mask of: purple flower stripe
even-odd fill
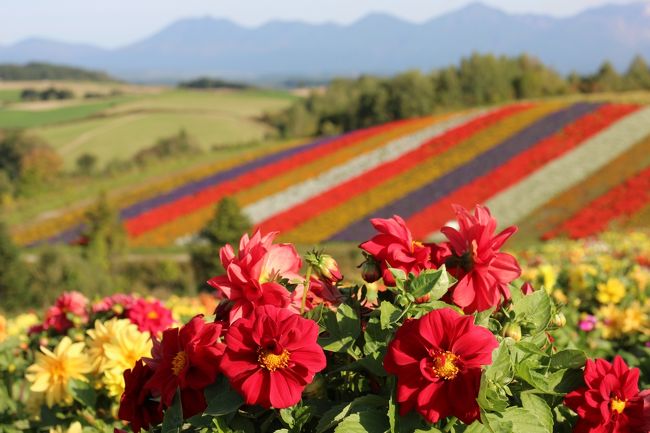
[[[507,139],[495,147],[479,155],[474,159],[397,200],[364,216],[329,238],[330,241],[361,241],[372,237],[375,232],[369,222],[369,218],[388,218],[394,215],[399,215],[406,219],[480,177],[487,174],[554,133],[558,132],[581,117],[597,109],[602,104],[592,103],[577,103],[567,108],[560,110],[545,117]]]
[[[274,153],[265,156],[189,183],[180,186],[168,192],[143,200],[125,208],[120,211],[120,218],[124,220],[132,218],[157,207],[177,200],[185,196],[195,194],[206,188],[232,179],[247,173],[290,157],[328,144],[336,139],[344,137],[344,134],[320,139]],[[57,234],[45,240],[41,240],[28,245],[33,246],[44,243],[70,243],[78,240],[83,232],[83,225],[79,224]],[[352,131],[349,135],[355,134],[360,131]]]

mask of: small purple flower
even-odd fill
[[[586,315],[582,317],[584,318],[579,322],[579,328],[583,331],[588,332],[593,331],[597,322],[597,319],[592,315]]]
[[[650,348],[650,341],[649,341],[645,343],[645,346]]]

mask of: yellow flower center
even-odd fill
[[[457,375],[459,371],[457,364],[458,356],[453,353],[449,351],[441,352],[434,354],[433,371],[436,376],[441,378],[445,380],[450,380],[454,379]]]
[[[177,353],[172,361],[172,371],[174,375],[178,376],[182,370],[183,370],[187,363],[187,354],[183,351],[181,351]]]
[[[289,351],[285,349],[279,354],[275,354],[274,352],[263,349],[260,349],[258,353],[258,361],[260,366],[272,372],[280,368],[284,368],[288,366],[289,362],[290,355]]]
[[[155,311],[153,310],[147,313],[147,318],[151,320],[155,320],[159,318],[159,314]]]
[[[420,248],[424,247],[423,246],[422,242],[416,241],[412,241],[411,248],[411,252],[414,252],[416,247]]]
[[[626,406],[626,401],[624,400],[620,400],[617,398],[615,398],[610,401],[611,409],[611,410],[620,414],[623,412]]]

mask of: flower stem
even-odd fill
[[[456,423],[458,419],[457,417],[450,417],[448,421],[444,428],[443,427],[442,431],[444,433],[450,432],[453,427]]]
[[[307,296],[310,286],[310,281],[312,269],[311,265],[309,265],[306,272],[305,283],[302,299],[301,308],[300,312],[303,314],[305,310],[306,304]]]

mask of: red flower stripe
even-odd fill
[[[636,110],[638,106],[626,105],[605,105],[594,112],[584,116],[576,122],[568,126],[558,133],[541,141],[533,147],[513,158],[499,168],[461,188],[408,219],[407,224],[412,230],[415,239],[423,238],[437,230],[454,217],[450,211],[452,203],[470,207],[477,203],[485,202],[488,198],[513,185],[531,173],[556,158],[564,154],[626,115]]]
[[[464,140],[500,121],[504,118],[531,107],[529,104],[517,104],[507,106],[479,117],[463,125],[456,127],[440,136],[431,139],[415,150],[403,155],[397,159],[378,166],[371,170],[361,174],[303,203],[278,214],[260,223],[263,231],[278,231],[283,232],[295,228],[303,222],[346,201],[352,197],[376,187],[388,179],[410,170],[415,169],[424,159],[428,159],[448,150]]]
[[[523,220],[518,223],[519,231],[517,237],[520,241],[531,241],[539,239],[545,233],[549,236],[555,236],[554,230],[573,215],[577,213],[589,203],[625,181],[634,173],[638,173],[650,164],[650,135],[620,155],[608,162],[605,166],[574,186],[555,196],[534,210]]]
[[[421,118],[393,122],[347,134],[324,145],[254,170],[222,183],[207,188],[197,193],[163,205],[145,212],[125,222],[125,226],[130,236],[135,237],[201,208],[215,203],[224,196],[232,194],[262,182],[298,166],[311,162],[336,151],[360,142],[367,138],[392,130],[399,127],[423,121]]]
[[[562,225],[556,230],[545,234],[545,238],[553,237],[566,232],[571,238],[580,238],[595,234],[606,229],[611,222],[617,219],[627,219],[650,203],[650,167],[648,167],[590,203]]]

